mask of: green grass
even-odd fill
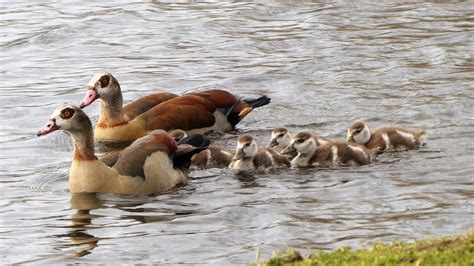
[[[474,233],[469,233],[462,236],[447,238],[422,240],[411,243],[404,243],[398,242],[389,244],[381,243],[376,244],[369,248],[354,250],[347,248],[341,248],[332,252],[322,252],[314,253],[306,257],[301,256],[299,252],[294,250],[288,250],[283,253],[277,253],[270,259],[262,263],[257,263],[257,265],[339,265],[371,265],[451,265],[474,265]]]

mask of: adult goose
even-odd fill
[[[176,129],[185,130],[188,134],[199,133],[204,133],[211,130],[230,131],[249,113],[255,108],[268,104],[271,99],[265,96],[255,99],[248,99],[244,100],[224,90],[212,89],[191,92],[181,96],[171,93],[157,93],[139,99],[123,107],[123,99],[120,85],[117,79],[110,73],[98,73],[90,80],[86,95],[80,105],[82,109],[97,100],[101,100],[99,119],[95,129],[95,139],[102,141],[129,141],[144,136],[148,132],[155,129],[171,130]]]
[[[193,136],[182,141],[182,145],[178,145],[164,130],[156,130],[137,140],[115,156],[103,162],[94,155],[94,145],[93,130],[91,122],[87,115],[78,107],[66,104],[55,110],[44,127],[38,132],[38,136],[42,136],[57,130],[62,130],[71,135],[74,145],[73,159],[69,176],[69,189],[71,193],[94,192],[105,192],[118,194],[147,195],[168,190],[181,183],[185,182],[192,155],[206,148],[209,143],[200,136]]]
[[[354,142],[363,145],[377,154],[379,154],[385,151],[399,151],[416,149],[423,145],[427,135],[426,130],[412,131],[397,127],[387,127],[379,128],[371,132],[367,124],[363,122],[354,122],[347,130],[347,142]]]

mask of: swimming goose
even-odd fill
[[[363,146],[355,143],[351,143],[335,141],[321,141],[318,137],[306,132],[300,132],[294,135],[289,145],[284,149],[283,153],[287,153],[296,151],[299,154],[291,161],[291,165],[295,167],[324,166],[347,165],[364,165],[370,163],[371,159],[371,152]]]
[[[251,135],[243,135],[239,137],[235,155],[232,159],[231,163],[229,164],[229,168],[236,170],[243,171],[266,170],[267,169],[281,167],[286,167],[290,166],[288,158],[278,153],[270,148],[259,148],[258,145]]]
[[[121,88],[117,79],[111,73],[98,73],[90,80],[86,95],[79,107],[83,108],[91,104],[97,99],[101,100],[99,119],[95,129],[95,139],[102,141],[130,141],[146,135],[150,130],[161,129],[167,130],[178,129],[186,130],[188,134],[203,133],[211,130],[230,131],[251,111],[255,108],[268,104],[271,100],[265,96],[256,99],[242,100],[238,97],[224,90],[213,89],[202,91],[196,91],[180,96],[170,93],[159,93],[141,98],[123,107],[123,101]]]
[[[211,144],[208,148],[194,155],[191,160],[191,169],[199,169],[220,168],[224,168],[228,167],[234,154],[223,147],[219,145]],[[168,133],[176,140],[174,141],[179,141],[183,138],[187,137],[187,133],[182,130],[174,130]]]
[[[427,135],[425,130],[416,131],[416,132],[401,128],[395,127],[386,127],[377,129],[371,132],[367,124],[363,122],[355,122],[348,128],[347,135],[347,141],[358,143],[365,146],[377,154],[379,154],[385,151],[396,151],[416,149],[423,145]]]
[[[78,107],[65,104],[54,111],[46,125],[38,132],[38,136],[42,136],[57,130],[62,130],[71,135],[74,143],[73,159],[69,176],[69,189],[71,193],[91,192],[105,192],[119,194],[145,195],[168,190],[181,183],[186,181],[190,159],[192,155],[206,148],[208,143],[201,138],[191,138],[183,141],[183,145],[177,146],[176,142],[163,130],[156,130],[135,141],[111,160],[102,162],[94,155],[94,145],[93,130],[91,122],[87,115]]]

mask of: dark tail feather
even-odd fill
[[[250,107],[254,109],[265,105],[269,104],[271,100],[272,99],[266,96],[263,96],[255,99],[244,99],[243,101]]]
[[[254,109],[265,105],[269,104],[271,100],[272,99],[266,96],[263,96],[255,99],[243,99],[242,101],[238,101],[227,113],[227,118],[230,123],[234,127],[249,113]],[[234,112],[236,107],[242,102],[244,102],[247,106],[241,110],[236,112]]]
[[[178,144],[178,148],[174,154],[173,161],[174,167],[179,169],[186,173],[190,167],[191,161],[192,156],[202,151],[203,150],[207,149],[210,143],[209,139],[208,139],[201,135],[197,134],[183,138],[177,143]]]

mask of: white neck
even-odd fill
[[[367,125],[366,124],[360,133],[353,135],[353,138],[355,142],[363,145],[369,142],[371,137],[371,134],[369,129]]]

